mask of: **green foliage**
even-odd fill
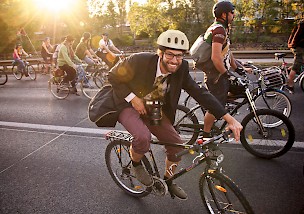
[[[207,28],[213,21],[212,12],[212,8],[216,0],[148,0],[143,4],[125,0],[74,0],[69,9],[62,13],[58,13],[52,12],[46,9],[42,10],[33,5],[34,0],[4,0],[0,2],[0,22],[1,32],[0,49],[1,53],[11,53],[13,47],[17,41],[21,41],[28,52],[34,52],[33,44],[36,50],[40,51],[42,39],[47,36],[51,37],[53,43],[59,42],[60,38],[68,34],[74,35],[78,41],[84,31],[89,31],[94,36],[100,36],[102,32],[108,31],[117,45],[123,46],[134,45],[134,39],[147,39],[151,45],[161,32],[168,29],[178,29],[184,32],[188,37],[191,45],[199,35],[205,32]],[[285,43],[295,22],[290,18],[298,18],[303,17],[304,2],[300,0],[291,1],[287,0],[267,0],[263,1],[245,0],[231,0],[236,6],[236,16],[232,28],[232,38],[235,43],[246,44],[251,43],[264,43],[281,42]],[[16,33],[22,26],[25,30],[28,37],[24,36],[17,36]],[[127,23],[131,24],[129,29],[124,25]],[[270,38],[280,38],[278,42]]]

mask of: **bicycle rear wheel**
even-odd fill
[[[286,116],[289,117],[291,113],[292,107],[292,106],[291,102],[289,98],[283,91],[274,89],[270,89],[263,91],[256,97],[254,101],[257,108],[258,109],[271,109],[276,110],[282,113]],[[271,124],[275,126],[281,124],[275,124]]]
[[[112,178],[119,187],[125,192],[130,195],[134,197],[143,197],[148,195],[152,191],[152,187],[147,187],[139,182],[134,175],[130,172],[131,166],[131,161],[129,149],[130,149],[130,142],[121,140],[122,141],[115,140],[108,144],[105,153],[106,166]],[[149,162],[145,156],[142,158],[142,162],[148,171],[151,171],[151,166]]]
[[[216,170],[211,170],[209,169],[207,173],[202,174],[199,181],[200,194],[203,201],[205,207],[209,213],[254,213],[249,203],[241,191],[233,181],[227,176],[221,173]]]
[[[243,127],[240,138],[242,144],[247,151],[255,156],[262,158],[269,159],[278,157],[286,153],[292,146],[294,142],[295,138],[295,132],[294,127],[290,120],[286,116],[279,112],[274,110],[266,109],[256,110],[256,117],[253,111],[245,117],[242,122]],[[282,121],[280,126],[269,127],[268,124],[272,123],[272,121]],[[259,126],[258,119],[263,123]]]
[[[36,72],[35,68],[31,65],[28,65],[26,69],[27,69],[28,74],[31,80],[36,80]]]
[[[92,99],[95,95],[95,94],[101,89],[97,86],[102,84],[100,79],[99,78],[99,77],[88,75],[86,75],[81,83],[81,90],[82,92],[87,98]],[[96,84],[97,83],[99,84]]]
[[[0,85],[3,85],[7,82],[8,78],[7,74],[3,71],[5,70],[0,69]]]
[[[23,72],[17,68],[19,67],[14,65],[12,68],[12,72],[14,76],[17,80],[21,80],[22,76],[23,76]]]
[[[70,92],[69,88],[67,84],[63,84],[63,78],[61,77],[57,77],[53,76],[48,82],[49,86],[49,89],[53,96],[57,98],[58,99],[64,99],[68,96]]]
[[[200,128],[204,127],[202,126],[204,125],[199,124],[197,117],[193,114],[189,114],[190,109],[184,106],[178,104],[176,112],[175,119],[174,127],[181,137],[182,141],[186,144],[193,144],[197,139],[199,135]]]

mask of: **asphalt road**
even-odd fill
[[[25,79],[18,81],[10,76],[7,84],[0,87],[0,100],[1,104],[0,113],[0,213],[52,213],[56,214],[69,213],[157,213],[206,213],[202,204],[198,189],[198,178],[203,169],[195,169],[175,181],[184,188],[189,197],[187,201],[173,200],[168,196],[162,197],[151,195],[141,199],[133,198],[123,193],[112,180],[105,165],[104,154],[107,142],[102,135],[108,130],[98,128],[87,119],[87,108],[89,100],[83,96],[70,95],[66,100],[56,100],[47,89],[47,76],[39,75],[36,81]],[[257,213],[273,214],[304,213],[304,178],[303,174],[304,156],[304,148],[294,148],[282,157],[272,160],[263,160],[254,157],[244,150],[241,145],[221,145],[225,156],[223,165],[226,174],[237,183]],[[299,88],[296,88],[296,94],[292,96],[293,108],[291,119],[296,129],[296,138],[299,146],[304,144],[302,115],[304,111],[304,100]],[[153,146],[160,169],[163,173],[164,152],[162,148]],[[191,155],[185,157],[180,167],[191,165]]]

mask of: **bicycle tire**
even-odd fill
[[[86,75],[84,79],[86,80],[81,81],[81,90],[82,92],[87,98],[92,99],[95,95],[100,89],[96,83],[97,82],[101,82],[101,79],[100,81],[99,77],[88,75]]]
[[[14,76],[17,80],[21,80],[23,75],[22,71],[21,71],[17,68],[19,67],[14,65],[12,68],[12,72]]]
[[[0,85],[4,85],[8,80],[8,77],[4,70],[0,69]]]
[[[187,113],[191,110],[185,106],[179,105],[177,107],[175,118],[174,127],[181,137],[182,141],[186,144],[193,144],[197,139],[199,135],[200,128],[199,127],[200,125],[197,118],[195,114],[191,114],[187,115]]]
[[[99,69],[95,71],[92,76],[99,78],[94,80],[98,80],[100,81],[96,81],[95,84],[98,88],[101,88],[106,85],[109,84],[108,78],[107,76],[109,72],[108,70],[104,69]]]
[[[300,88],[301,88],[304,93],[304,76],[303,74],[299,81]],[[304,72],[304,71],[303,70],[303,72]]]
[[[210,170],[210,168],[206,174],[206,172],[201,175],[199,182],[199,186],[201,198],[208,213],[245,213],[249,214],[254,213],[252,208],[247,200],[241,191],[235,183],[227,176],[223,174],[216,170]]]
[[[27,72],[31,80],[36,80],[37,75],[36,72],[35,68],[31,65],[28,65],[26,69],[27,69]]]
[[[53,76],[48,82],[49,86],[49,89],[52,95],[58,99],[62,100],[63,99],[64,99],[69,95],[70,91],[68,86],[62,83],[63,78],[61,77],[57,77]]]
[[[277,89],[266,89],[268,90],[264,90],[254,98],[255,106],[256,104],[257,109],[271,109],[276,110],[282,113],[286,116],[289,117],[291,113],[292,109],[292,105],[290,100],[288,96],[282,91]],[[281,125],[279,124],[272,124],[275,125]]]
[[[144,197],[151,193],[153,187],[147,187],[140,183],[130,171],[131,165],[131,160],[129,150],[131,143],[127,141],[119,140],[115,140],[110,142],[106,148],[105,155],[106,165],[111,177],[114,181],[119,187],[121,189],[126,193],[131,196],[139,198]],[[151,165],[145,155],[142,159],[142,162],[146,169],[151,172]]]
[[[255,116],[254,112],[249,113],[243,120],[241,123],[243,127],[240,138],[243,146],[248,152],[257,157],[266,159],[270,159],[282,156],[284,154],[290,150],[294,142],[295,138],[295,131],[294,127],[292,123],[286,116],[279,112],[274,110],[268,109],[261,109],[256,111],[256,116]],[[268,120],[281,120],[282,122],[280,126],[271,127],[267,126]],[[264,133],[261,129],[257,122],[256,117],[260,118],[264,128]]]

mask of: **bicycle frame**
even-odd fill
[[[208,148],[209,144],[213,142],[222,138],[227,139],[230,132],[225,132],[227,133],[222,133],[205,142],[202,144],[196,143],[192,145],[178,144],[174,144],[166,142],[152,140],[150,144],[161,146],[169,146],[182,148],[185,149],[176,156],[181,156],[185,154],[191,153],[196,151],[200,153],[193,159],[192,164],[185,168],[180,169],[180,171],[176,172],[172,177],[167,180],[167,182],[174,180],[195,168],[205,162],[206,162],[205,172],[208,172],[209,169],[212,168],[212,170],[218,170],[223,171],[218,165],[224,160],[224,156],[222,152],[217,158],[213,157],[210,153],[210,149]],[[131,143],[134,138],[128,133],[123,132],[119,131],[112,131],[106,134],[106,140],[122,140],[127,141]],[[153,176],[160,178],[160,173],[151,147],[148,152],[150,157],[150,163],[153,169]],[[212,163],[212,160],[217,162],[214,166]]]
[[[251,93],[250,89],[248,88],[246,83],[242,79],[238,78],[238,80],[242,85],[246,87],[245,91],[245,95],[243,94],[240,95],[233,98],[240,99],[238,98],[242,99],[241,103],[235,100],[227,102],[228,106],[230,104],[232,104],[236,106],[231,110],[228,112],[232,115],[235,115],[242,106],[248,103],[249,105],[249,110],[253,112],[254,112],[255,116],[257,114],[255,113],[257,109],[255,105],[254,101],[257,96],[261,94],[266,104],[267,102],[264,96],[264,92],[268,92],[265,90],[261,90],[258,94],[253,96]],[[194,132],[199,131],[197,132],[202,132],[203,128],[203,124],[196,125],[184,124],[180,124],[181,127],[194,128]],[[200,105],[196,105],[178,121],[175,123],[179,124],[182,119],[188,116],[190,116],[191,117],[197,109],[202,108]],[[224,130],[225,126],[226,128],[227,123],[225,120],[222,125],[220,127],[216,127],[214,124],[213,131],[215,127],[217,131],[215,134],[219,134],[218,132]],[[261,124],[261,122],[258,118],[258,122],[260,126],[264,131],[264,127]]]

